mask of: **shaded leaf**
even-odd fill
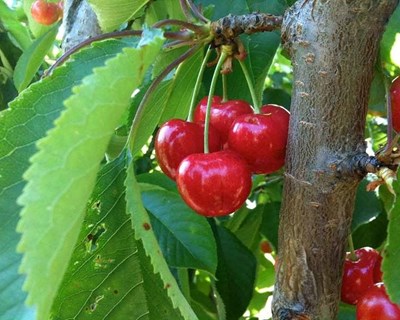
[[[339,305],[338,320],[352,320],[356,319],[356,313],[355,306],[343,303],[342,303]]]
[[[352,231],[362,224],[366,223],[371,220],[377,217],[384,210],[382,204],[379,199],[375,192],[370,192],[366,191],[366,187],[369,182],[367,179],[363,179],[359,185],[357,191],[352,223],[351,227]]]
[[[281,203],[279,202],[272,202],[264,205],[264,209],[262,225],[260,230],[263,235],[269,240],[277,252],[278,247],[278,235],[279,219],[279,215]]]
[[[385,240],[387,236],[387,225],[388,227],[387,213],[384,211],[375,218],[374,218],[368,223],[361,225],[353,231],[352,235],[355,248],[359,248],[367,246],[371,247],[376,248],[380,247]]]
[[[14,83],[16,87],[19,92],[26,88],[30,83],[43,62],[45,56],[53,45],[56,36],[58,32],[58,26],[56,25],[49,30],[44,34],[34,41],[31,46],[27,48],[21,56],[16,65],[14,72]]]
[[[150,212],[151,223],[165,258],[169,266],[197,269],[202,269],[214,275],[217,267],[217,257],[216,246],[213,234],[207,220],[203,217],[198,215],[185,204],[179,195],[173,192],[161,190],[149,190],[142,193],[142,197],[145,208]]]
[[[382,38],[380,48],[381,52],[380,52],[382,60],[386,62],[388,62],[395,63],[392,61],[391,52],[392,46],[396,39],[396,34],[400,34],[400,23],[399,25],[400,17],[400,5],[398,5],[396,9],[393,13],[388,23],[385,28],[385,31]]]
[[[134,228],[136,237],[142,241],[146,253],[149,257],[155,273],[159,273],[165,288],[167,288],[168,295],[171,300],[174,307],[178,308],[180,313],[185,320],[195,320],[197,317],[182,294],[174,277],[171,273],[167,264],[162,254],[153,230],[152,227],[150,218],[142,203],[140,189],[138,184],[134,175],[134,170],[132,162],[128,168],[127,178],[125,183],[126,189],[126,199],[128,212],[131,216],[131,220]]]
[[[394,189],[397,195],[393,205],[392,209],[389,213],[389,221],[387,242],[383,254],[383,260],[382,264],[383,278],[388,294],[393,302],[400,305],[400,274],[398,266],[400,259],[400,199],[398,195],[400,194],[400,185],[398,180],[394,184]],[[399,173],[397,178],[399,179]]]
[[[256,271],[256,260],[253,254],[227,229],[219,225],[211,224],[216,238],[218,253],[218,264],[216,276],[216,287],[224,303],[226,312],[226,320],[237,319],[245,312],[253,294]]]
[[[131,94],[139,85],[147,69],[162,46],[163,40],[159,35],[150,43],[137,49],[126,48],[114,58],[107,61],[105,66],[93,70],[93,74],[83,79],[82,85],[74,88],[72,96],[65,101],[66,110],[56,122],[55,128],[43,139],[38,144],[39,151],[32,159],[32,165],[24,176],[28,182],[19,201],[24,207],[22,211],[18,230],[23,233],[19,248],[25,254],[20,268],[27,274],[26,287],[29,292],[28,303],[37,305],[38,318],[44,319],[48,317],[50,306],[49,301],[53,301],[67,266],[82,223],[86,203],[94,186],[96,175],[110,138],[129,104]]]
[[[71,95],[71,87],[79,84],[84,76],[91,73],[93,67],[104,65],[105,60],[112,57],[129,44],[122,41],[113,40],[97,44],[75,55],[74,60],[55,70],[53,74],[28,88],[11,104],[9,109],[0,113],[0,137],[2,141],[0,145],[0,219],[2,223],[0,227],[0,302],[0,314],[4,314],[7,319],[23,319],[22,315],[26,310],[24,303],[26,293],[21,291],[22,284],[24,277],[17,273],[21,257],[14,251],[21,236],[14,231],[18,220],[20,208],[16,203],[17,197],[21,194],[25,183],[22,179],[22,175],[29,166],[29,159],[36,151],[35,142],[42,137],[53,125],[54,120],[58,117],[63,107],[62,101]]]

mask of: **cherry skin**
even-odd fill
[[[244,158],[249,165],[250,169],[253,173],[266,174],[276,171],[284,165],[290,113],[282,107],[277,105],[270,104],[261,107],[261,114],[239,115],[233,122],[229,133],[228,142],[228,148],[236,152]]]
[[[172,179],[175,180],[178,168],[182,160],[187,156],[194,153],[200,153],[204,152],[204,125],[202,124],[189,122],[179,119],[173,119],[163,124],[156,135],[155,148],[156,157],[160,167],[164,173]],[[213,152],[221,150],[221,144],[218,132],[210,125],[209,134],[209,151]]]
[[[391,302],[387,294],[383,282],[375,284],[362,296],[357,304],[356,309],[356,320],[400,320],[400,306],[395,304]]]
[[[51,2],[47,2],[42,0],[37,0],[32,3],[31,9],[31,13],[32,17],[37,23],[45,25],[51,25],[57,21],[59,20],[62,15],[62,11],[58,3]]]
[[[223,102],[220,96],[213,96],[211,110],[210,123],[219,131],[223,144],[228,140],[229,130],[235,118],[240,115],[245,114],[252,114],[253,111],[250,105],[246,101],[240,100],[230,100]],[[204,97],[199,103],[196,107],[194,114],[194,122],[205,122],[207,103],[208,97]]]
[[[252,181],[250,172],[245,161],[236,154],[227,150],[212,153],[202,154],[201,153],[188,155],[180,164],[176,180],[179,192],[185,202],[195,211],[201,215],[211,217],[228,215],[241,207],[247,198],[251,190]]]
[[[263,240],[260,244],[260,249],[263,253],[268,254],[272,252],[272,249],[270,244],[269,241],[265,240]]]
[[[344,265],[344,269],[342,281],[341,296],[341,300],[349,304],[357,304],[358,300],[363,296],[374,283],[374,270],[379,254],[375,249],[366,247],[355,250],[355,253],[359,260],[354,261],[350,260],[347,256]]]
[[[392,119],[393,128],[396,132],[400,132],[400,77],[397,77],[392,83],[390,90],[391,97],[391,101]]]

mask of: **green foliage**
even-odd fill
[[[400,199],[398,195],[400,194],[400,186],[398,182],[395,182],[394,185],[396,193],[396,197],[388,217],[389,222],[387,242],[384,251],[382,266],[383,274],[383,279],[389,295],[392,301],[400,305],[400,274],[398,271],[398,264],[400,257],[400,253],[399,249],[400,243]]]
[[[32,80],[38,70],[40,66],[43,62],[45,56],[52,46],[53,46],[55,38],[58,32],[58,25],[56,25],[53,27],[44,34],[34,41],[31,46],[26,49],[18,61],[14,71],[14,83],[18,91],[20,92],[27,87]]]
[[[7,7],[6,3],[2,1],[0,4],[0,26],[2,26],[0,29],[4,28],[13,38],[20,49],[23,50],[27,49],[31,44],[32,40],[28,31],[18,19],[16,12]]]
[[[8,226],[0,235],[0,242],[2,246],[0,251],[1,283],[5,285],[4,290],[0,290],[0,297],[3,302],[0,307],[1,313],[7,314],[10,312],[9,318],[23,318],[17,314],[24,309],[23,302],[25,295],[20,292],[23,278],[17,273],[20,256],[14,252],[20,237],[14,230],[18,220],[18,213],[20,208],[16,203],[16,199],[20,195],[25,184],[21,176],[26,171],[30,164],[29,159],[36,151],[35,142],[44,136],[49,129],[53,127],[53,123],[63,108],[62,102],[71,95],[71,88],[80,84],[83,77],[91,73],[92,68],[103,65],[106,59],[112,58],[129,44],[122,41],[109,41],[95,46],[76,55],[73,61],[55,71],[52,75],[33,85],[23,92],[18,99],[11,103],[9,109],[1,113],[0,130],[0,135],[3,142],[0,146],[0,219]],[[10,265],[8,261],[15,261]]]
[[[202,269],[214,275],[217,267],[217,254],[215,241],[211,230],[205,218],[198,215],[189,208],[183,201],[178,194],[170,191],[159,190],[155,189],[141,192],[144,206],[150,212],[150,220],[160,246],[168,265],[174,267],[198,269]]]
[[[66,110],[57,121],[54,129],[48,133],[47,137],[39,141],[38,146],[39,152],[31,159],[32,164],[24,177],[28,182],[18,202],[24,206],[18,228],[22,235],[19,250],[25,254],[20,268],[27,274],[26,287],[29,291],[28,303],[38,305],[38,318],[47,318],[50,307],[48,302],[54,299],[72,253],[82,222],[85,205],[93,188],[97,172],[111,135],[129,104],[129,99],[134,89],[139,86],[147,68],[153,61],[163,42],[160,36],[156,36],[153,44],[145,37],[146,45],[137,49],[125,48],[122,53],[107,61],[104,67],[94,69],[93,74],[85,78],[80,86],[73,88],[73,95],[65,101]],[[41,251],[36,250],[36,246],[46,245]],[[94,102],[92,96],[98,96]]]
[[[165,19],[187,20],[179,1],[119,0],[89,0],[99,19],[102,30],[146,29],[143,37],[97,42],[78,52],[65,64],[46,77],[40,78],[49,61],[58,57],[58,24],[50,27],[37,24],[30,15],[32,0],[17,1],[13,4],[23,6],[23,14],[0,1],[0,110],[0,162],[0,319],[140,319],[266,319],[264,309],[273,292],[275,277],[274,261],[277,257],[279,216],[282,198],[283,170],[267,176],[253,176],[253,187],[247,203],[232,215],[210,219],[195,214],[179,196],[176,183],[161,173],[153,151],[157,126],[172,118],[187,118],[191,98],[207,43],[169,73],[153,91],[146,92],[158,75],[193,45],[177,43],[175,38],[164,41],[161,30],[148,30],[144,27]],[[382,186],[375,192],[366,192],[366,185],[373,179],[369,176],[359,184],[351,229],[355,247],[370,246],[382,249],[385,285],[393,300],[400,303],[400,282],[398,269],[399,225],[400,202]],[[240,36],[247,51],[246,63],[259,98],[265,103],[276,103],[290,109],[293,79],[291,63],[281,50],[279,31]],[[377,70],[370,92],[369,109],[365,131],[368,149],[376,151],[386,143],[386,117],[384,74],[394,78],[398,68],[390,55],[399,31],[399,6],[389,23],[382,41],[381,52],[382,70]],[[269,0],[224,1],[198,0],[194,3],[212,20],[231,14],[244,14],[257,11],[281,15],[295,0]],[[234,61],[234,72],[227,76],[229,98],[251,101],[248,87],[239,64]],[[340,304],[338,319],[345,320],[355,319],[355,306]],[[207,93],[214,67],[207,67],[198,98]],[[273,253],[263,254],[259,243],[268,239]],[[170,35],[184,28],[173,23],[164,28]],[[215,94],[222,95],[221,81]],[[190,23],[201,24],[197,18],[189,19]],[[400,194],[400,186],[395,183],[396,194]],[[149,99],[142,103],[146,93]]]
[[[89,4],[90,3],[98,18],[101,29],[105,32],[109,32],[119,28],[118,27],[123,23],[131,19],[146,6],[149,0],[115,0],[111,1],[105,0],[89,0]]]

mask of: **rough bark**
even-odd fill
[[[101,34],[101,32],[96,15],[95,14],[89,4],[86,0],[66,0],[64,3],[64,11],[63,24],[65,32],[62,45],[62,48],[64,52],[70,49],[88,38]]]
[[[291,56],[294,70],[294,81],[283,200],[279,233],[279,260],[273,304],[274,319],[336,319],[340,292],[342,269],[354,204],[356,188],[362,176],[358,171],[341,170],[347,160],[365,152],[364,131],[369,91],[380,40],[387,20],[397,4],[398,0],[300,0],[286,13],[283,23],[282,38]]]

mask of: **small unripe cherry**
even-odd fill
[[[42,0],[37,0],[32,3],[31,9],[31,13],[32,17],[37,23],[45,25],[51,25],[56,22],[60,19],[62,15],[62,11],[58,3],[51,2],[47,2]]]

